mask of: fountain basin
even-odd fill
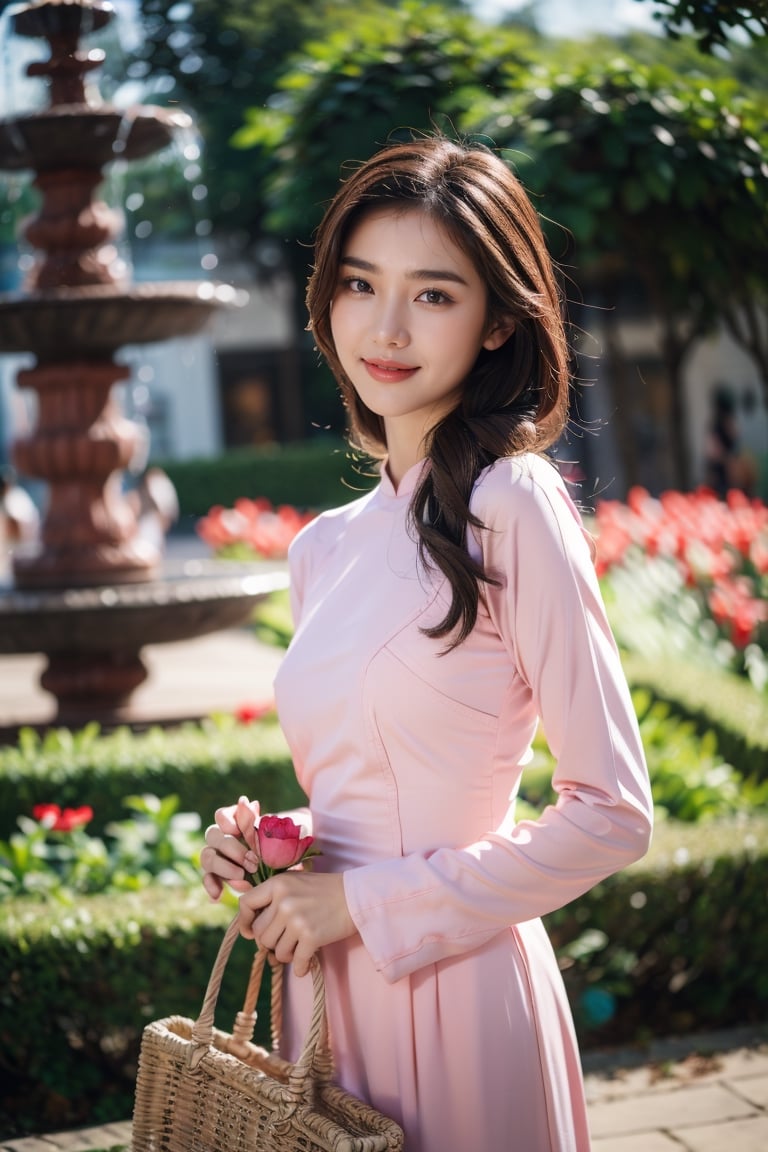
[[[40,360],[63,360],[113,352],[123,345],[152,343],[197,334],[215,311],[224,306],[242,306],[248,295],[229,286],[203,282],[179,281],[141,284],[126,287],[95,285],[54,289],[29,295],[20,292],[0,294],[0,353],[35,351]]]
[[[0,168],[11,172],[32,169],[38,172],[75,168],[100,169],[111,162],[143,159],[167,147],[178,130],[191,128],[193,120],[185,113],[147,105],[123,111],[109,106],[63,105],[0,121]]]
[[[9,583],[0,584],[0,656],[41,652],[50,655],[113,651],[136,651],[145,645],[178,641],[246,623],[256,605],[271,593],[288,587],[288,574],[281,570],[262,571],[260,565],[194,560],[168,567],[159,578],[137,584],[56,590],[19,590]]]

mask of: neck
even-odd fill
[[[424,432],[423,428],[405,430],[401,427],[394,429],[387,424],[386,429],[387,460],[386,467],[391,480],[396,490],[407,472],[416,464],[425,457],[426,452]]]

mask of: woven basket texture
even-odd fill
[[[213,1015],[223,972],[239,930],[236,919],[227,930],[211,975],[203,1006],[196,1022],[176,1015],[148,1024],[142,1036],[132,1127],[132,1152],[402,1152],[403,1132],[396,1123],[330,1081],[332,1073],[325,1022],[325,987],[319,962],[312,961],[313,1013],[303,1050],[295,1065],[251,1042],[256,1016],[255,1007],[265,962],[265,952],[257,951],[244,1003],[230,1034],[213,1027]],[[278,964],[273,973],[271,1022],[273,1047],[279,1048],[282,1014],[282,969]]]

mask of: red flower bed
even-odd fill
[[[268,500],[241,498],[236,501],[233,508],[214,506],[196,525],[197,534],[222,558],[239,559],[284,559],[291,542],[300,529],[314,517],[315,513],[303,513],[288,505],[274,507]]]
[[[729,663],[734,670],[748,674],[756,662],[764,666],[768,637],[768,506],[733,490],[724,502],[706,487],[687,494],[671,490],[654,499],[642,488],[631,489],[626,502],[602,501],[596,509],[596,534],[598,538],[598,575],[611,586],[618,572],[638,569],[638,561],[650,565],[657,561],[673,566],[678,580],[658,589],[665,611],[670,610],[670,599],[682,600],[686,595],[695,601],[699,622],[708,621],[716,628],[717,639],[733,648]],[[680,618],[695,621],[696,617],[679,602]],[[712,635],[699,628],[702,639]]]

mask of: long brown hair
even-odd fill
[[[387,449],[383,420],[361,401],[339,363],[331,333],[331,305],[337,289],[339,265],[346,237],[361,215],[374,207],[419,208],[444,227],[471,260],[488,288],[488,327],[512,320],[515,330],[497,350],[482,350],[467,378],[459,404],[432,429],[425,450],[430,463],[412,497],[409,513],[417,534],[421,561],[442,571],[451,585],[452,602],[442,622],[426,633],[437,638],[453,635],[449,649],[464,641],[476,622],[481,583],[495,582],[467,553],[467,526],[483,527],[468,506],[479,472],[499,458],[528,451],[541,452],[556,441],[566,424],[570,371],[561,295],[537,214],[521,183],[499,157],[483,145],[462,145],[438,136],[387,146],[346,178],[327,210],[316,234],[315,263],[306,294],[311,330],[340,387],[349,420],[351,444],[374,458],[384,458]]]

